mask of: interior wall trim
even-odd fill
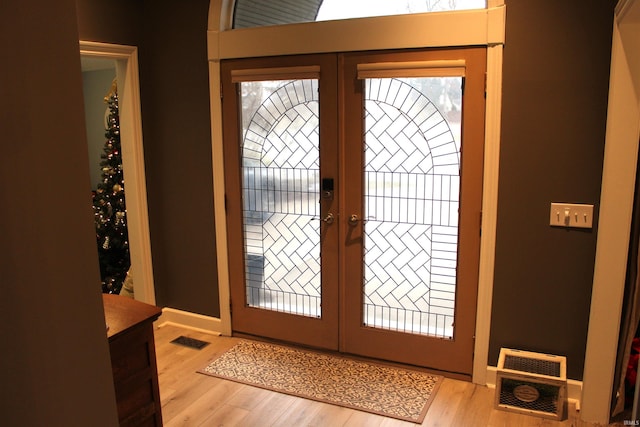
[[[472,381],[477,384],[486,384],[486,368],[488,364],[491,324],[497,224],[497,216],[501,127],[503,45],[499,45],[489,46],[487,51],[486,103],[483,191],[480,249],[480,257],[477,310],[476,315],[476,329]]]
[[[162,326],[173,325],[201,332],[219,336],[222,335],[222,323],[220,319],[186,311],[166,307],[162,309],[162,314],[156,322],[157,327],[161,328]]]
[[[142,130],[140,91],[137,47],[133,46],[111,44],[80,40],[79,45],[81,56],[115,60],[116,66],[116,73],[118,85],[121,143],[123,164],[127,179],[126,196],[128,229],[134,294],[135,299],[155,306],[155,293],[149,225]]]
[[[640,32],[640,23],[634,23],[631,8],[632,4],[640,17],[640,0],[626,1],[625,16],[615,16],[613,28],[610,78],[601,193],[593,283],[583,379],[584,387],[582,400],[584,404],[581,418],[586,421],[604,424],[609,423],[620,328],[620,317],[622,310],[633,209],[640,130],[640,96],[634,88],[640,86],[637,75],[633,71],[633,61],[638,61],[638,49],[628,49],[628,44],[637,43]],[[621,27],[635,25],[629,32],[622,32]]]
[[[623,20],[628,12],[631,10],[633,5],[636,0],[618,0],[618,1],[615,8],[615,13],[617,17],[618,20]]]
[[[504,24],[506,17],[506,6],[500,5],[484,9],[363,18],[305,23],[230,30],[222,30],[218,27],[210,28],[208,32],[209,60],[318,53],[341,52],[409,48],[473,46],[504,44]],[[217,14],[210,13],[219,26],[223,16],[229,16],[225,11]],[[464,29],[460,31],[449,31],[452,27]],[[212,0],[212,8],[214,3],[223,3],[219,0]]]
[[[225,182],[223,141],[222,120],[222,96],[220,76],[220,61],[210,61],[209,65],[210,87],[210,104],[212,144],[213,184],[215,230],[217,263],[218,269],[219,298],[221,329],[223,335],[228,336],[232,335],[231,314],[231,300],[228,261],[228,241],[227,236]]]

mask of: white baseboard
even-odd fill
[[[582,391],[582,381],[567,379],[567,398],[569,402],[575,404],[576,410],[580,410],[581,399]],[[491,388],[495,388],[496,384],[497,372],[497,367],[491,366],[487,366],[486,382],[486,386]]]
[[[215,335],[221,335],[222,328],[220,319],[218,318],[202,315],[181,310],[169,308],[162,308],[162,314],[156,322],[157,327],[162,327],[166,325],[174,325]]]

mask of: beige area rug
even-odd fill
[[[265,343],[243,340],[211,362],[203,369],[197,372],[279,392],[417,423],[421,423],[442,381],[442,377],[418,371],[353,360],[348,358]]]

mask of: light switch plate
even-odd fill
[[[588,228],[592,228],[593,224],[593,205],[589,204],[551,203],[550,214],[550,226],[567,227]]]

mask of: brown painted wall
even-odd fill
[[[0,126],[2,130],[0,164],[0,236],[2,251],[0,258],[0,344],[2,351],[0,358],[0,419],[3,426],[117,426],[115,398],[102,303],[91,204],[88,154],[85,131],[77,26],[74,0],[50,2],[34,0],[3,0],[0,4],[0,48],[3,56],[0,71]]]
[[[142,41],[143,0],[111,0],[107,1],[101,0],[76,0],[78,21],[78,28],[81,40],[87,41],[106,42],[134,46],[140,46]]]
[[[212,316],[219,317],[219,308],[213,203],[213,181],[211,145],[209,83],[206,37],[209,0],[170,0],[158,1],[152,0],[145,3],[143,28],[145,49],[141,50],[140,61],[143,124],[148,191],[154,263],[154,275],[158,303],[175,308]]]
[[[500,348],[509,347],[567,356],[568,377],[582,379],[590,303],[597,229],[586,231],[551,228],[548,223],[550,202],[593,203],[598,210],[602,170],[614,2],[607,0],[589,2],[544,0],[507,0],[506,44],[504,50],[503,104],[496,259],[489,362],[495,366]]]
[[[187,2],[175,0],[143,1],[115,0],[78,0],[80,39],[138,46],[144,144],[151,240],[157,304],[219,318],[219,311],[213,206],[208,69],[206,39],[209,0],[191,0]]]

